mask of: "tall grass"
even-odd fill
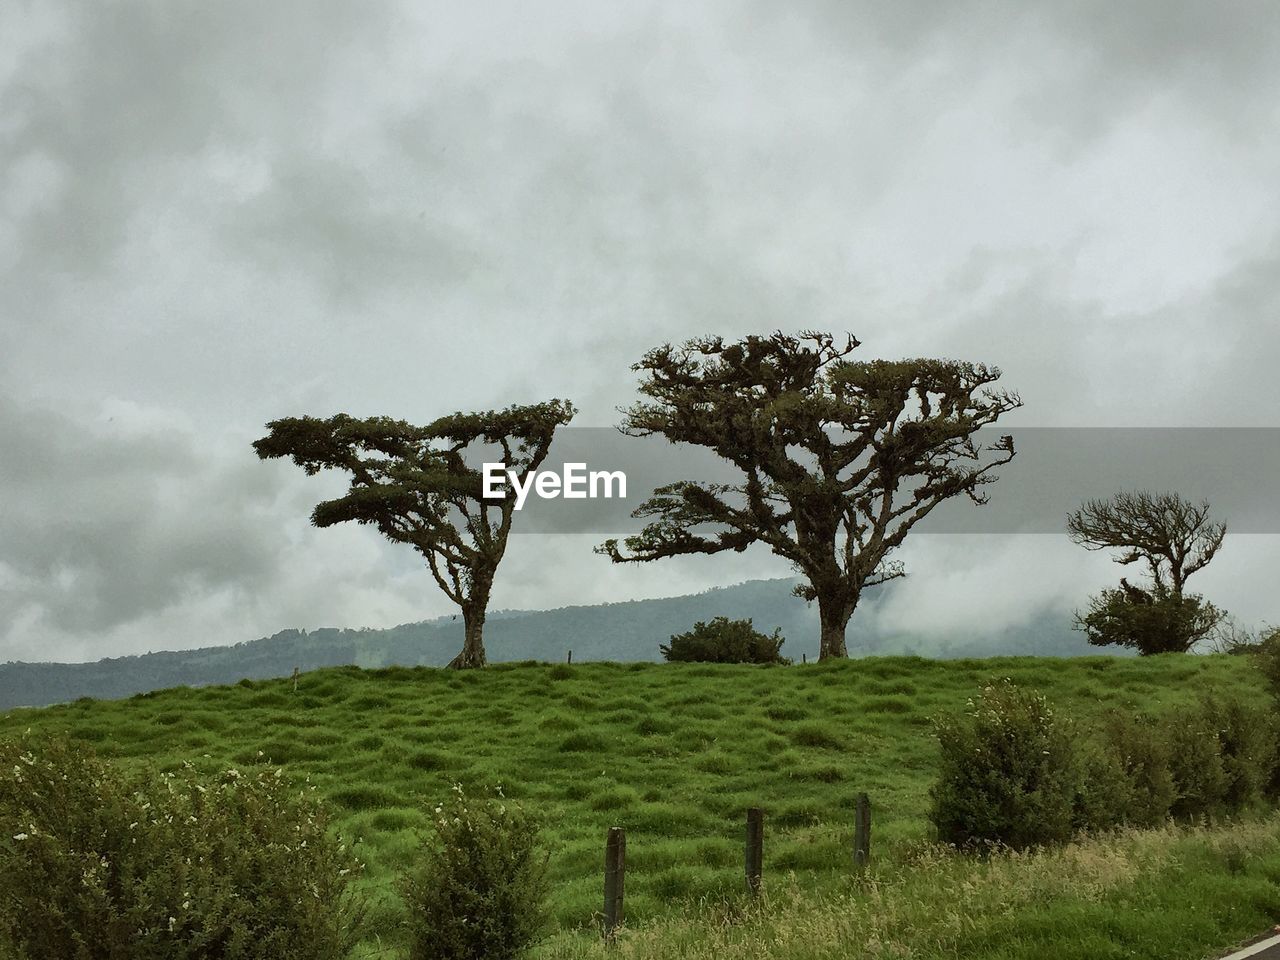
[[[818,891],[791,878],[779,878],[759,904],[706,903],[675,917],[632,925],[607,949],[593,935],[563,934],[537,951],[538,960],[832,960],[977,957],[1007,960],[1104,960],[1109,957],[1198,960],[1271,925],[1280,910],[1280,817],[1203,831],[1172,827],[1121,833],[1036,853],[998,853],[983,861],[924,845],[902,864],[863,879],[843,878]]]

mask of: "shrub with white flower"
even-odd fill
[[[1081,767],[1072,748],[1073,731],[1068,719],[1057,716],[1047,700],[1036,691],[1022,689],[1006,678],[986,685],[978,698],[969,701],[964,715],[938,721],[937,734],[941,748],[940,775],[932,791],[931,817],[941,840],[959,845],[1000,844],[1017,849],[1069,839],[1075,830],[1074,807],[1080,788]]]
[[[5,879],[5,896],[0,899],[0,944],[28,960],[119,958],[126,960],[222,960],[336,960],[347,956],[359,936],[363,907],[349,884],[362,869],[340,837],[330,834],[324,811],[313,791],[296,789],[277,773],[248,774],[230,769],[210,779],[188,764],[171,773],[128,773],[96,757],[86,745],[60,738],[24,739],[0,743],[0,772],[15,768],[14,776],[0,775],[0,873]]]
[[[401,885],[408,906],[411,960],[510,960],[523,954],[542,935],[548,920],[547,856],[540,843],[537,823],[521,806],[504,797],[500,786],[483,798],[470,798],[460,784],[454,786],[448,799],[431,807],[432,829],[423,837],[417,861]]]

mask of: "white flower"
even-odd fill
[[[20,833],[13,835],[13,839],[17,841],[23,841],[28,839],[28,834],[24,832],[20,832]]]

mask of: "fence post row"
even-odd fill
[[[855,867],[859,870],[865,870],[869,863],[871,818],[870,803],[867,793],[863,792],[858,794],[856,799],[855,818],[854,848],[853,857]]]
[[[603,930],[606,941],[613,941],[617,927],[622,926],[624,914],[625,860],[626,841],[623,827],[613,827],[608,830],[605,853],[604,908]],[[747,889],[753,895],[757,895],[762,887],[764,813],[762,808],[752,806],[746,814],[745,849],[744,865]],[[869,866],[870,851],[871,809],[868,795],[861,791],[856,797],[853,859],[855,868],[861,872]]]
[[[613,827],[608,830],[605,855],[604,904],[604,936],[606,940],[613,940],[617,928],[623,921],[624,882],[625,876],[625,830],[620,827]]]
[[[763,855],[762,855],[764,824],[763,809],[756,807],[747,809],[746,820],[745,873],[747,890],[753,895],[758,894],[761,884]]]

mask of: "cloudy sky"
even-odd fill
[[[858,2],[492,3],[0,0],[0,659],[77,659],[249,639],[287,627],[389,625],[448,612],[416,556],[364,529],[311,530],[309,507],[341,484],[256,459],[249,446],[269,418],[343,411],[425,421],[446,412],[569,396],[583,425],[610,425],[634,388],[628,365],[651,345],[692,335],[814,328],[855,332],[866,356],[951,356],[998,364],[1027,403],[1009,425],[1274,426],[1280,419],[1280,126],[1280,8],[1271,0]],[[911,542],[896,623],[924,631],[983,618],[1012,622],[1049,603],[1067,609],[1117,571],[1058,536],[934,536]],[[495,607],[539,607],[664,594],[790,571],[766,554],[614,569],[588,549],[597,537],[518,537],[499,576]],[[1197,586],[1248,621],[1280,620],[1274,601],[1277,537],[1235,535]]]

